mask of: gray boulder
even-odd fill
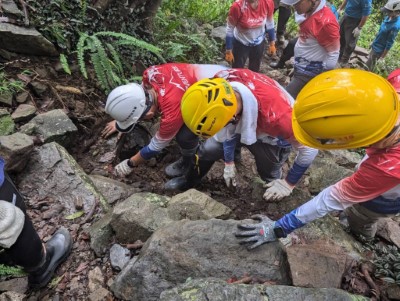
[[[282,284],[289,284],[290,282],[287,272],[287,267],[284,255],[283,245],[279,242],[266,244],[250,252],[244,247],[240,245],[233,234],[239,221],[213,219],[209,220],[190,221],[186,220],[170,223],[156,231],[145,244],[136,262],[128,264],[116,278],[111,288],[117,297],[126,300],[157,301],[162,291],[175,287],[177,284],[185,282],[188,277],[213,277],[228,279],[234,276],[241,277],[247,274],[267,280],[272,280]]]

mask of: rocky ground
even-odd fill
[[[113,167],[121,158],[129,155],[128,148],[136,151],[144,144],[157,124],[142,124],[131,137],[121,137],[117,135],[104,139],[100,134],[106,123],[111,120],[103,111],[105,97],[90,80],[84,82],[78,72],[74,70],[73,77],[61,72],[57,60],[33,58],[15,58],[4,64],[4,70],[9,74],[13,74],[25,83],[24,103],[33,104],[40,114],[58,108],[63,109],[78,128],[79,133],[76,137],[70,152],[87,174],[105,176],[116,179],[113,173]],[[96,281],[96,275],[88,272],[99,266],[103,268],[104,283],[111,281],[118,272],[111,268],[108,257],[97,258],[90,248],[87,228],[103,213],[100,206],[95,207],[87,219],[66,219],[60,212],[60,208],[49,204],[48,200],[31,198],[26,201],[35,226],[43,240],[47,240],[59,226],[65,226],[70,230],[74,240],[73,252],[66,262],[58,269],[56,278],[48,287],[37,292],[26,292],[29,300],[86,300],[90,284]],[[239,183],[236,189],[227,189],[222,176],[223,164],[217,162],[199,189],[203,192],[232,209],[238,219],[246,218],[256,213],[263,213],[274,219],[284,214],[286,209],[276,205],[274,211],[269,210],[267,204],[253,200],[249,185],[256,172],[252,156],[243,148],[241,162],[237,165],[240,175]],[[161,155],[142,166],[138,167],[132,175],[124,179],[118,179],[142,191],[152,192],[162,195],[173,195],[163,189],[163,184],[167,179],[163,171],[165,167],[179,157],[178,147],[172,143]],[[343,288],[359,294],[369,294],[369,288],[357,267],[352,267],[343,283]],[[284,84],[287,80],[286,74],[272,70],[267,66],[270,58],[266,57],[262,71]],[[8,110],[13,111],[20,104],[14,101]],[[13,177],[18,186],[18,175],[14,173]],[[138,253],[137,249],[131,249],[132,256]],[[117,300],[109,295],[106,300]],[[21,293],[25,283],[21,282]],[[116,147],[120,151],[115,154]],[[13,281],[12,286],[18,285]],[[30,70],[29,74],[23,70]]]

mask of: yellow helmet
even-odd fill
[[[229,122],[236,113],[237,107],[237,101],[232,87],[224,78],[215,78],[211,79],[203,79],[190,86],[183,96],[181,104],[181,108],[183,119],[185,123],[191,131],[197,135],[207,138],[213,136]]]
[[[295,137],[301,143],[308,146],[321,149],[342,149],[364,147],[368,146],[384,138],[388,135],[396,123],[399,111],[399,105],[396,92],[390,83],[380,76],[370,72],[353,69],[337,69],[320,74],[307,83],[299,94],[293,108],[292,123]]]

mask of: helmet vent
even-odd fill
[[[222,99],[224,100],[222,100],[225,106],[233,106],[233,103],[225,98]]]
[[[208,90],[208,103],[210,103],[212,99],[212,91],[210,90]]]

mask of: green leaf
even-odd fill
[[[71,220],[81,217],[84,213],[84,211],[78,211],[74,213],[65,217],[66,218],[64,219]]]

